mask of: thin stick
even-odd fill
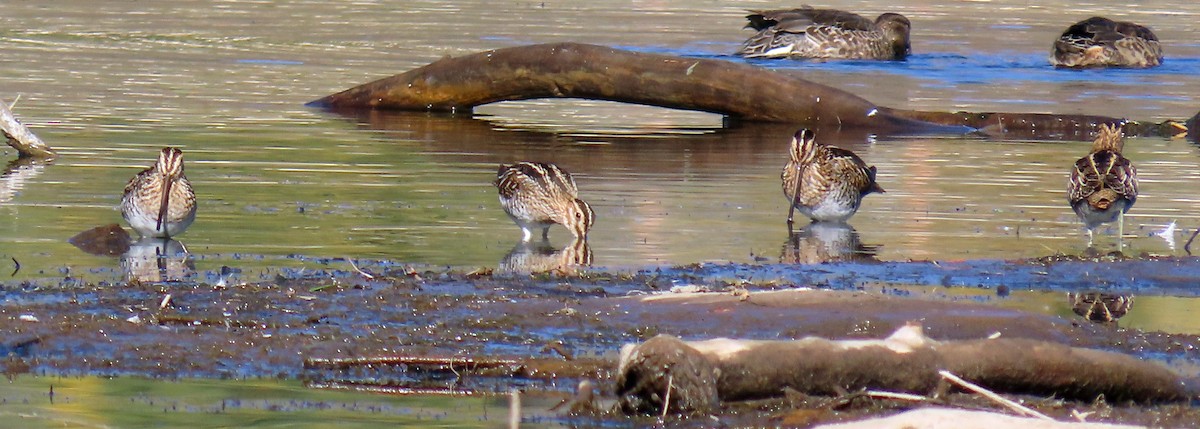
[[[665,421],[666,416],[669,408],[669,403],[672,389],[673,385],[673,374],[668,374],[668,384],[664,399],[663,408],[660,420]]]
[[[982,387],[969,382],[945,370],[940,370],[939,374],[945,379],[973,392],[977,393],[1018,413],[1029,416],[1048,421],[1056,421],[1048,416],[1003,397]]]
[[[929,398],[925,396],[905,393],[881,391],[866,391],[865,394],[869,397],[875,398],[890,399],[918,402],[925,402],[929,400]]]
[[[1190,256],[1191,254],[1190,247],[1193,242],[1200,233],[1200,227],[1198,227],[1191,236],[1187,242],[1184,247],[1186,253]]]
[[[375,276],[365,272],[358,267],[350,257],[343,258],[349,263],[354,270],[367,279],[375,279]]]

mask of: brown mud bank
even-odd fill
[[[90,282],[72,278],[0,284],[0,364],[6,374],[86,374],[164,377],[272,377],[306,379],[317,385],[409,392],[501,393],[513,388],[567,395],[582,378],[595,381],[603,398],[612,399],[618,348],[665,333],[692,341],[718,337],[777,340],[814,336],[843,339],[879,339],[908,322],[921,322],[927,336],[938,341],[982,339],[994,335],[1117,352],[1158,362],[1176,372],[1192,395],[1199,387],[1200,337],[1124,329],[1115,326],[1003,308],[986,301],[910,297],[892,286],[944,288],[951,285],[990,289],[993,295],[1009,290],[1098,288],[1102,290],[1189,296],[1200,277],[1200,259],[1100,259],[1048,258],[1034,261],[840,263],[812,265],[702,265],[627,273],[587,272],[578,276],[494,276],[487,272],[425,270],[384,262],[357,262],[361,272],[342,259],[311,260],[314,269],[269,271],[253,275],[193,275],[174,282]],[[796,424],[836,420],[909,408],[914,405],[867,398],[790,397],[723,405],[715,414],[724,422]],[[1200,421],[1200,409],[1183,404],[1138,406],[1100,402],[1069,402],[1032,396],[1023,398],[1051,416],[1068,417],[1071,411],[1097,411],[1095,420],[1181,425]],[[975,401],[961,394],[951,403]],[[601,422],[618,416],[600,413]]]

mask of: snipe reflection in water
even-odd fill
[[[129,249],[121,256],[121,267],[129,280],[150,283],[181,281],[193,276],[197,270],[183,243],[173,239],[165,238],[144,237],[131,245]]]
[[[789,237],[782,247],[780,263],[811,264],[840,261],[867,261],[876,260],[878,246],[862,244],[859,233],[849,224],[838,222],[814,222],[795,231],[789,231]]]
[[[520,241],[500,262],[496,272],[503,274],[534,274],[552,272],[566,274],[574,273],[580,268],[587,267],[592,264],[593,253],[586,239],[575,239],[561,248],[555,248],[548,240],[544,239],[540,241]]]
[[[1092,322],[1099,323],[1116,323],[1117,319],[1124,317],[1133,304],[1134,294],[1123,294],[1096,292],[1083,292],[1079,293],[1069,292],[1067,297],[1074,313]]]

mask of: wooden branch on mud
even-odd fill
[[[57,155],[52,149],[19,121],[14,116],[6,102],[0,99],[0,128],[9,145],[18,150],[20,157],[52,158]]]
[[[791,341],[759,341],[722,339],[688,342],[663,334],[623,349],[617,375],[617,390],[622,409],[630,413],[657,413],[665,409],[681,413],[710,410],[720,402],[781,396],[787,388],[807,393],[832,395],[845,391],[872,389],[927,394],[937,391],[941,369],[998,392],[1043,395],[1090,401],[1102,395],[1106,400],[1151,403],[1187,400],[1189,393],[1178,376],[1161,366],[1121,354],[1069,347],[1064,345],[1024,339],[992,339],[938,342],[925,338],[919,326],[904,326],[885,340],[855,340],[837,341],[812,337]],[[670,402],[663,401],[668,390],[672,393]]]
[[[927,132],[964,133],[977,130],[990,134],[1044,135],[1059,138],[1089,139],[1097,124],[1124,122],[1118,118],[1083,115],[919,112],[881,107],[849,92],[742,63],[728,61],[631,52],[602,46],[574,43],[553,43],[492,50],[454,58],[448,57],[425,66],[359,86],[313,101],[308,105],[336,110],[373,109],[455,112],[469,112],[473,107],[498,101],[543,98],[579,98],[607,100],[723,114],[738,120],[784,122],[815,128],[858,128],[880,132]],[[1128,124],[1126,134],[1178,134],[1187,130],[1182,123],[1171,121],[1155,125]]]

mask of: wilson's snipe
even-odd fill
[[[1149,28],[1130,22],[1119,22],[1097,16],[1079,22],[1071,26],[1055,41],[1049,61],[1053,66],[1072,68],[1107,67],[1123,67],[1142,68],[1158,66],[1162,61],[1162,50],[1158,39]]]
[[[531,241],[534,229],[541,229],[543,239],[547,238],[549,227],[554,224],[562,225],[572,232],[577,239],[585,239],[594,222],[594,213],[589,204],[578,198],[576,183],[569,173],[553,164],[533,162],[521,162],[508,166],[500,165],[494,185],[499,189],[499,199],[504,210],[524,232],[523,241]]]
[[[790,148],[790,159],[782,171],[783,192],[790,202],[788,225],[792,224],[795,209],[815,221],[843,222],[855,214],[859,207],[863,196],[872,192],[886,192],[875,182],[876,170],[874,166],[869,167],[851,151],[815,142],[815,135],[811,130],[802,129],[793,136]]]
[[[750,11],[748,27],[758,31],[743,44],[736,54],[749,58],[806,58],[904,60],[910,53],[910,21],[902,15],[894,13],[884,13],[874,21],[850,12],[828,9],[816,9],[806,6],[802,9]]]
[[[1090,247],[1093,234],[1093,229],[1103,223],[1118,221],[1118,238],[1123,237],[1123,216],[1135,202],[1138,194],[1138,182],[1136,170],[1130,161],[1121,155],[1124,143],[1120,125],[1106,125],[1100,127],[1099,134],[1095,140],[1090,154],[1078,160],[1071,172],[1068,187],[1068,199],[1071,206],[1084,223],[1088,231]]]
[[[195,196],[192,187],[184,174],[183,152],[175,148],[163,148],[156,163],[133,177],[125,188],[121,204],[122,214],[125,220],[140,234],[147,237],[171,237],[179,235],[194,221],[197,207]]]

